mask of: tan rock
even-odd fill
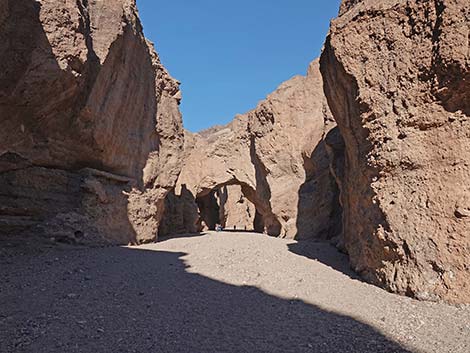
[[[222,226],[227,229],[242,230],[247,230],[254,231],[256,211],[255,207],[243,194],[241,186],[237,185],[229,185],[221,188],[217,193],[219,209],[219,219]]]
[[[470,220],[466,215],[468,211],[470,168],[470,79],[469,61],[470,4],[467,0],[413,1],[386,0],[378,1],[365,0],[361,1],[343,1],[340,17],[333,21],[321,61],[321,68],[325,81],[325,89],[329,104],[346,144],[344,176],[340,177],[344,212],[344,242],[354,268],[367,279],[392,291],[425,299],[443,299],[453,302],[470,302]]]
[[[99,238],[120,243],[150,241],[156,237],[164,197],[173,186],[178,175],[183,142],[181,116],[178,110],[180,93],[177,82],[171,78],[160,63],[152,45],[145,40],[134,0],[121,0],[88,2],[71,0],[16,1],[0,0],[0,116],[2,128],[0,132],[0,187],[2,191],[0,216],[11,225],[22,219],[43,228],[46,235],[51,235],[46,224],[54,223],[58,233],[71,234],[69,228],[84,234],[83,238],[92,242]]]
[[[226,186],[239,185],[244,197],[254,205],[258,214],[257,230],[276,236],[304,238],[330,238],[331,219],[336,205],[334,201],[337,196],[336,186],[329,170],[329,157],[323,140],[330,129],[334,127],[324,96],[318,61],[314,61],[309,69],[307,77],[297,76],[283,84],[254,110],[244,115],[238,115],[228,126],[220,126],[194,135],[188,134],[184,165],[177,185],[185,185],[199,205],[200,210],[209,228],[215,224],[215,220],[222,218],[217,214],[206,214],[219,206],[214,193]]]
[[[196,204],[194,196],[184,186],[179,190],[174,190],[168,194],[165,200],[163,217],[159,229],[159,236],[166,236],[178,234],[186,234],[195,233],[203,230],[197,204]]]

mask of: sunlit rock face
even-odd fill
[[[180,99],[179,83],[169,76],[150,43],[144,38],[135,3],[131,0],[95,1],[72,1],[34,0],[14,1],[0,0],[0,186],[1,190],[0,229],[3,233],[18,234],[28,229],[35,234],[41,233],[65,241],[126,243],[149,241],[156,238],[164,198],[175,182],[180,170],[183,142],[182,122],[178,106]]]
[[[339,230],[331,225],[342,221],[332,221],[341,214],[338,199],[338,190],[329,166],[329,155],[325,137],[335,125],[330,114],[323,92],[323,85],[318,61],[313,61],[306,76],[297,76],[284,83],[253,110],[246,114],[237,116],[230,124],[213,128],[198,134],[187,133],[184,164],[177,185],[177,191],[183,186],[193,197],[193,201],[206,208],[210,194],[227,186],[238,185],[241,189],[241,196],[255,206],[254,228],[258,231],[277,236],[293,238],[332,238]],[[234,226],[229,220],[227,226]]]
[[[229,186],[225,186],[218,190],[217,194],[219,207],[219,218],[221,226],[227,229],[236,230],[240,230],[255,231],[255,226],[256,208],[244,195],[239,185],[230,185]]]
[[[345,172],[339,179],[344,211],[344,241],[354,269],[370,281],[395,292],[431,300],[442,299],[453,302],[470,302],[470,118],[470,53],[469,49],[470,21],[470,3],[466,0],[412,1],[387,0],[377,1],[343,1],[340,17],[333,21],[321,60],[321,66],[328,102],[345,142]]]

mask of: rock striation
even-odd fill
[[[321,69],[325,82],[325,91],[331,109],[345,143],[344,164],[337,177],[340,186],[343,209],[344,244],[354,269],[370,281],[395,292],[429,300],[443,299],[452,302],[470,302],[470,50],[470,3],[466,0],[407,1],[395,0],[343,1],[339,18],[333,21],[321,60]]]
[[[325,139],[327,135],[335,126],[323,92],[323,85],[318,60],[312,63],[306,76],[297,76],[284,83],[253,110],[237,117],[227,126],[219,126],[197,134],[187,133],[185,158],[177,189],[185,188],[194,198],[209,228],[215,224],[215,219],[227,221],[217,213],[207,214],[222,205],[217,200],[224,192],[224,187],[241,186],[241,196],[255,206],[255,216],[250,212],[254,229],[271,235],[293,238],[330,238],[334,235],[331,231],[332,217],[339,216],[338,191],[329,167],[329,156]],[[223,207],[234,210],[237,206],[230,202]],[[233,226],[229,220],[227,226]]]
[[[0,0],[0,232],[17,235],[22,232],[42,233],[62,241],[129,243],[147,242],[155,239],[162,214],[164,197],[173,188],[179,173],[184,140],[181,117],[178,107],[181,98],[178,82],[171,77],[162,65],[152,45],[144,37],[134,0],[91,1],[73,0],[12,1]]]

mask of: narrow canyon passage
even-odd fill
[[[196,205],[197,203],[202,225],[201,230],[216,230],[216,224],[227,230],[234,230],[255,231],[259,233],[264,233],[264,223],[261,215],[254,204],[250,201],[244,193],[243,188],[239,185],[226,185],[216,188],[210,192],[196,198]]]
[[[352,0],[281,2],[243,1],[217,3],[138,0],[0,0],[0,353],[174,353],[304,353],[470,353],[470,0]],[[139,15],[139,7],[146,2],[145,19]]]
[[[199,236],[162,239],[159,243],[136,247],[85,248],[33,247],[29,250],[20,244],[2,242],[0,262],[0,352],[216,352],[422,352],[444,352],[463,353],[469,351],[470,307],[422,302],[388,293],[376,287],[363,283],[350,271],[346,257],[327,244],[279,239],[248,233],[220,233],[208,232]]]

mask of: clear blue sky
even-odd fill
[[[189,130],[195,132],[217,124],[227,124],[237,113],[244,113],[252,109],[281,83],[295,75],[305,73],[310,61],[319,56],[328,28],[330,20],[337,16],[340,0],[150,0],[137,0],[145,34],[155,44],[163,63],[174,77],[181,81],[183,99],[181,107],[185,127]]]

